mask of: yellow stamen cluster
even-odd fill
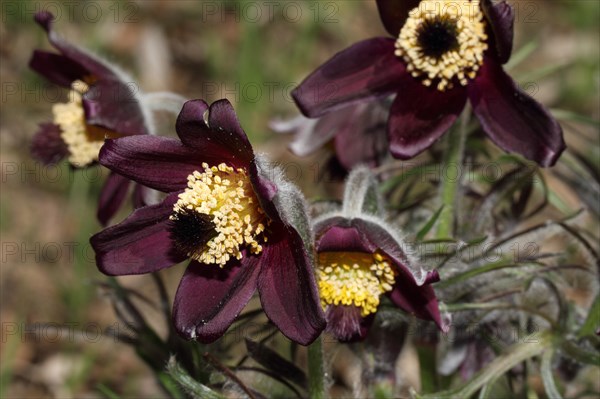
[[[205,246],[187,255],[203,264],[217,264],[222,267],[232,258],[241,259],[242,255],[240,247],[247,246],[252,254],[257,254],[262,251],[262,247],[257,240],[258,236],[264,232],[267,218],[260,207],[245,170],[241,168],[235,169],[223,163],[211,167],[207,164],[203,163],[204,172],[196,171],[188,177],[188,186],[184,192],[180,194],[177,202],[174,206],[174,213],[170,219],[177,220],[179,214],[186,210],[192,210],[199,213],[211,216],[216,232],[216,236],[207,242]],[[262,236],[263,243],[267,241],[267,236]]]
[[[392,290],[395,280],[395,274],[390,261],[377,251],[373,254],[358,252],[321,252],[318,257],[318,283],[322,305],[324,309],[330,305],[338,305],[355,306],[361,308],[361,313],[363,317],[376,312],[380,302],[380,295]]]
[[[418,7],[411,11],[402,29],[396,42],[396,55],[403,58],[407,65],[407,70],[415,77],[421,77],[423,85],[430,86],[436,81],[439,92],[454,87],[453,81],[457,80],[461,85],[466,86],[469,79],[474,79],[483,61],[483,53],[487,48],[484,17],[478,0],[467,1],[443,0],[422,0]],[[419,42],[419,35],[425,24],[434,21],[446,21],[456,26],[456,48],[446,52],[439,57],[427,55]]]
[[[69,153],[69,160],[75,167],[82,167],[90,164],[98,160],[98,154],[103,144],[103,137],[98,140],[94,140],[88,133],[88,126],[86,125],[84,111],[82,104],[82,96],[88,89],[87,84],[79,80],[72,83],[72,89],[69,93],[69,99],[68,103],[56,104],[53,107],[54,123],[60,127],[62,140],[66,143]]]

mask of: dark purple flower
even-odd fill
[[[296,192],[276,174],[267,177],[238,121],[231,104],[226,100],[217,101],[209,107],[202,99],[186,102],[177,120],[176,129],[180,140],[153,136],[133,136],[107,141],[100,153],[100,163],[114,171],[141,184],[168,193],[160,204],[140,208],[124,221],[97,234],[91,239],[99,269],[107,275],[127,275],[153,272],[190,258],[192,259],[179,285],[174,304],[174,324],[181,335],[211,343],[221,336],[239,314],[257,289],[266,315],[287,337],[301,344],[311,343],[324,328],[325,322],[319,299],[309,255],[301,234],[289,215],[290,211],[301,212],[303,208],[286,203]]]
[[[383,223],[378,223],[369,216],[350,218],[339,216],[332,216],[316,223],[315,228],[315,242],[318,259],[317,275],[322,306],[326,309],[327,327],[339,340],[348,341],[364,338],[376,312],[382,295],[387,295],[394,304],[405,311],[423,319],[432,320],[443,330],[447,331],[447,326],[442,322],[436,296],[430,284],[439,280],[437,271],[429,272],[418,282],[414,273],[415,261],[409,257],[398,239],[385,228]]]
[[[74,167],[86,167],[97,163],[99,151],[107,137],[111,138],[151,133],[149,116],[139,100],[130,79],[112,66],[83,50],[67,42],[52,29],[53,14],[46,12],[38,12],[35,16],[35,21],[47,32],[49,41],[60,53],[35,50],[29,64],[31,68],[52,82],[70,89],[68,102],[53,105],[53,122],[41,124],[39,130],[33,139],[31,147],[32,156],[45,164],[55,163],[66,157]],[[128,180],[111,173],[101,193],[98,210],[98,218],[105,225],[125,200],[130,185]]]
[[[309,155],[331,142],[338,162],[348,172],[354,167],[361,164],[377,167],[388,153],[388,144],[385,129],[389,107],[388,101],[373,101],[375,102],[354,104],[339,110],[328,113],[316,119],[308,119],[301,115],[289,121],[272,121],[271,126],[275,131],[283,133],[294,132],[294,138],[289,147],[294,154],[301,157]]]
[[[362,41],[339,53],[311,74],[293,93],[293,97],[304,114],[313,119],[345,106],[396,93],[387,124],[387,130],[391,154],[400,159],[412,158],[429,147],[452,125],[469,100],[485,132],[499,146],[508,152],[516,152],[544,166],[552,166],[565,148],[561,127],[545,108],[524,92],[504,71],[502,65],[508,61],[512,48],[514,13],[512,7],[503,0],[494,4],[490,0],[457,2],[452,0],[378,0],[377,4],[384,25],[393,38],[379,37]]]

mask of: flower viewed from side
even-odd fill
[[[301,226],[308,226],[304,203],[298,191],[278,174],[268,175],[261,160],[257,159],[230,103],[225,99],[208,106],[202,99],[185,102],[176,124],[179,139],[150,136],[133,136],[107,141],[100,153],[100,163],[123,176],[167,194],[161,203],[138,209],[120,224],[110,227],[92,237],[98,268],[107,275],[128,275],[154,272],[191,258],[175,296],[173,316],[176,329],[184,337],[208,343],[220,338],[237,317],[257,289],[267,317],[291,340],[306,345],[313,341],[325,327],[309,251],[305,246],[307,232]]]
[[[43,123],[33,139],[31,147],[32,156],[45,164],[55,163],[66,157],[73,167],[81,168],[93,165],[98,162],[98,155],[105,138],[114,138],[132,135],[147,134],[151,132],[151,124],[149,112],[143,107],[131,80],[119,70],[85,51],[69,43],[54,31],[52,25],[55,16],[48,12],[38,12],[35,16],[35,20],[47,33],[49,41],[60,53],[35,50],[29,64],[32,69],[55,84],[69,89],[68,102],[53,105],[53,122]],[[104,225],[114,215],[126,198],[130,182],[119,174],[112,173],[107,180],[101,194],[98,209],[98,218]],[[136,187],[134,193],[134,203],[140,205],[143,201],[143,188]]]
[[[542,166],[552,166],[565,148],[561,127],[544,106],[522,91],[501,66],[508,61],[512,50],[514,14],[512,7],[503,0],[493,4],[491,0],[454,1],[450,0],[377,0],[380,16],[392,38],[379,37],[362,41],[339,53],[307,77],[293,93],[295,101],[306,116],[316,118],[343,107],[396,93],[396,97],[389,113],[387,131],[391,154],[400,159],[410,159],[429,147],[449,129],[469,100],[484,130],[493,142],[506,151],[518,153]]]
[[[369,103],[358,103],[326,114],[317,119],[309,119],[301,115],[289,121],[273,121],[270,125],[273,130],[282,133],[294,133],[294,138],[289,147],[294,154],[301,157],[308,156],[331,142],[338,162],[346,171],[350,171],[353,167],[363,164],[375,167],[379,165],[388,153],[388,144],[385,129],[389,105],[386,100]]]
[[[380,297],[385,294],[399,308],[420,318],[434,321],[441,329],[445,329],[441,319],[436,296],[430,284],[437,281],[439,277],[436,271],[428,273],[424,281],[419,284],[408,264],[412,261],[405,253],[399,242],[379,223],[359,218],[348,219],[341,217],[333,217],[318,223],[315,228],[318,262],[317,273],[322,305],[326,312],[327,328],[338,340],[346,341],[364,337],[380,303]]]
[[[430,284],[440,280],[437,271],[425,272],[414,258],[408,254],[407,247],[392,228],[379,217],[365,211],[365,205],[369,200],[372,175],[363,167],[352,170],[346,185],[344,202],[342,211],[323,215],[315,221],[315,247],[317,254],[317,277],[322,306],[326,313],[328,331],[341,341],[350,341],[364,338],[379,306],[382,295],[386,295],[397,307],[422,319],[434,321],[443,331],[447,331],[448,325],[442,320],[436,295]]]

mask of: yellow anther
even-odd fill
[[[420,78],[425,86],[431,86],[435,80],[438,91],[444,91],[453,87],[455,81],[464,86],[468,85],[468,79],[474,79],[483,61],[483,54],[488,47],[486,42],[487,38],[485,31],[485,19],[478,0],[458,2],[451,0],[422,0],[418,7],[411,11],[402,29],[396,42],[396,55],[403,58],[407,65],[407,69],[413,77]],[[453,27],[449,34],[455,35],[456,46],[437,56],[427,54],[427,49],[423,48],[419,38],[424,29],[439,29],[440,24]]]
[[[241,259],[243,247],[248,247],[251,253],[256,254],[262,252],[262,247],[257,241],[259,234],[265,230],[264,223],[270,223],[260,207],[250,205],[255,194],[245,170],[240,168],[235,169],[223,163],[210,167],[207,163],[203,163],[204,173],[197,171],[188,176],[188,186],[184,192],[180,194],[178,200],[173,209],[172,220],[177,220],[179,215],[186,209],[210,216],[216,232],[216,236],[210,240],[202,247],[188,253],[190,257],[202,263],[217,264],[222,267],[232,258]],[[262,241],[267,241],[265,236]]]
[[[75,81],[72,85],[72,89],[69,93],[69,100],[67,103],[55,104],[53,107],[53,122],[60,127],[61,133],[61,137],[67,146],[69,153],[69,162],[78,167],[86,166],[98,160],[98,154],[104,142],[104,137],[100,131],[103,129],[87,126],[82,103],[82,96],[88,89],[88,85],[81,81]],[[101,133],[98,138],[99,131]]]
[[[321,302],[324,309],[330,305],[340,305],[355,306],[361,308],[361,313],[363,317],[375,312],[380,302],[380,296],[386,292],[391,291],[395,282],[395,275],[384,255],[377,251],[373,254],[356,252],[323,252],[318,255],[318,264],[317,271]]]

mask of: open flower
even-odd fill
[[[294,133],[294,138],[289,147],[295,155],[303,157],[311,154],[332,141],[337,161],[346,171],[350,171],[353,167],[363,164],[377,167],[388,153],[388,146],[385,128],[389,106],[388,101],[375,101],[371,103],[354,104],[324,115],[317,119],[309,119],[301,115],[288,121],[273,121],[270,125],[273,130],[282,133]]]
[[[387,30],[394,38],[380,37],[362,41],[339,53],[311,74],[292,94],[304,115],[314,118],[347,105],[397,93],[389,115],[387,130],[391,153],[399,159],[409,159],[428,148],[451,126],[463,109],[468,98],[485,132],[500,147],[509,152],[516,152],[544,166],[552,166],[565,148],[561,127],[545,108],[524,92],[504,71],[502,65],[508,61],[512,50],[514,12],[504,0],[494,4],[489,0],[454,1],[450,0],[377,0],[380,16]]]
[[[53,14],[47,12],[40,12],[35,15],[35,20],[47,32],[49,41],[60,53],[35,50],[29,64],[31,68],[52,82],[69,89],[68,103],[53,105],[53,122],[41,124],[40,129],[34,137],[31,148],[32,156],[45,164],[55,163],[66,157],[72,166],[79,168],[91,166],[98,161],[98,154],[106,137],[113,138],[131,135],[148,134],[151,129],[150,115],[141,104],[131,80],[117,69],[85,51],[67,42],[52,29]],[[125,199],[129,188],[129,180],[113,173],[109,176],[100,196],[98,211],[98,218],[104,225],[114,215]],[[135,204],[141,204],[143,193],[141,187],[136,187],[134,198]]]
[[[99,269],[109,275],[127,275],[153,272],[190,258],[192,259],[179,285],[174,302],[174,322],[179,334],[205,342],[214,341],[224,333],[248,302],[257,288],[265,314],[287,337],[301,344],[311,343],[325,327],[309,254],[295,220],[300,217],[302,225],[308,225],[299,192],[277,174],[267,177],[238,121],[231,104],[226,100],[217,101],[210,106],[200,99],[186,102],[175,125],[180,140],[153,136],[134,136],[107,141],[100,153],[100,163],[112,170],[144,185],[168,194],[160,204],[140,208],[124,221],[97,234],[91,239]]]
[[[322,307],[326,310],[327,327],[339,340],[346,341],[364,338],[379,306],[382,295],[387,295],[396,306],[420,318],[433,321],[445,332],[449,326],[441,318],[437,298],[430,284],[440,280],[437,271],[425,272],[414,257],[409,254],[406,246],[394,230],[381,217],[381,201],[378,197],[376,180],[366,167],[358,167],[351,172],[346,183],[342,210],[320,216],[315,222],[315,247],[317,254],[317,277]]]
[[[333,217],[319,222],[315,227],[318,262],[317,274],[322,306],[326,311],[328,328],[339,340],[350,340],[364,337],[372,318],[377,311],[381,295],[388,295],[394,304],[405,311],[423,319],[432,320],[442,329],[443,325],[434,291],[429,284],[440,280],[436,271],[429,272],[421,283],[417,281],[409,264],[415,262],[405,254],[405,249],[380,223],[360,218]]]

